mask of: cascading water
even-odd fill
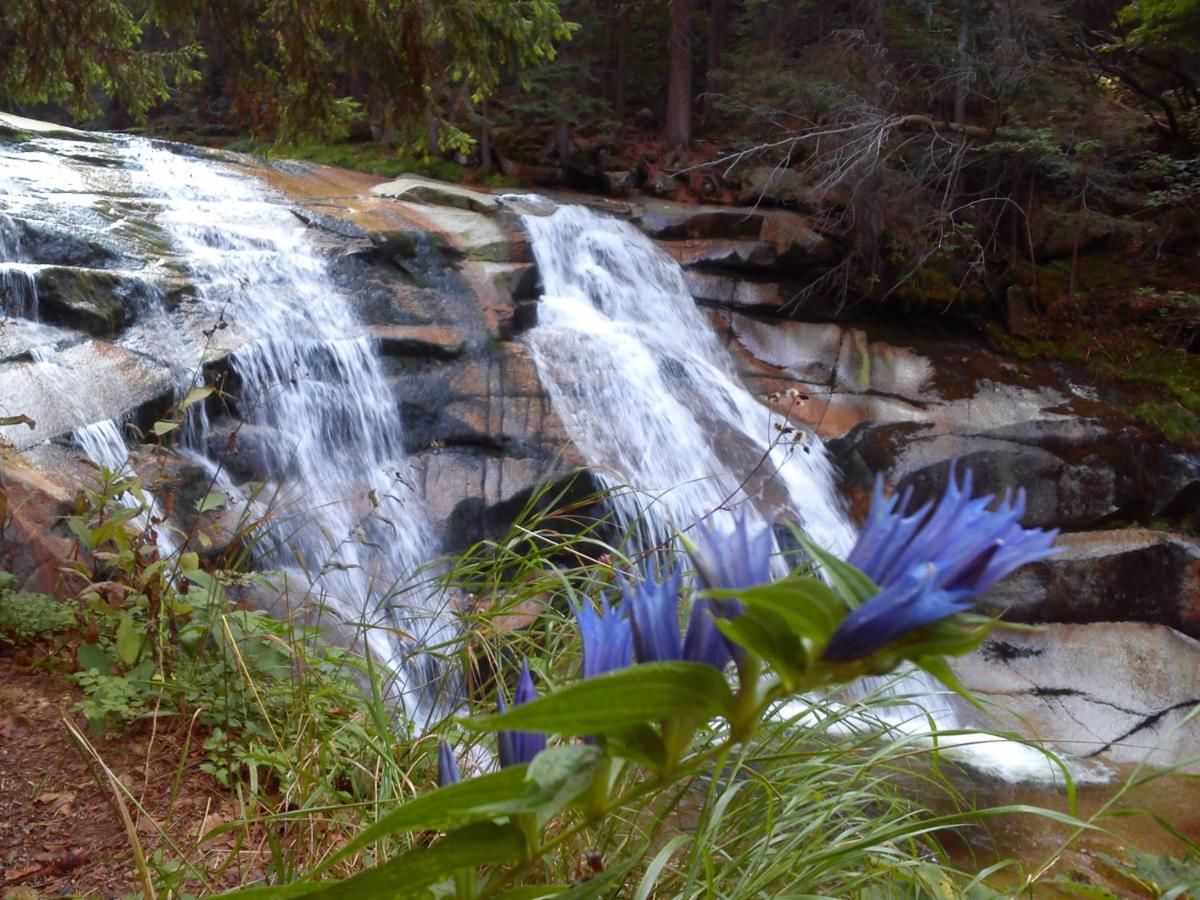
[[[610,482],[630,486],[635,493],[614,495],[615,514],[630,535],[654,546],[670,534],[737,505],[758,520],[796,520],[814,541],[842,557],[852,548],[856,534],[836,494],[834,472],[820,439],[811,434],[799,445],[778,440],[777,418],[741,385],[728,354],[687,291],[679,266],[633,226],[578,206],[558,206],[550,214],[538,198],[519,203],[543,283],[538,326],[526,336],[540,376],[575,444]],[[897,700],[886,712],[884,725],[911,735],[950,731],[961,726],[942,686],[916,669],[893,679],[864,679],[852,692],[884,691]],[[1006,780],[1053,780],[1061,774],[1037,749],[975,733],[939,736],[937,742],[976,768]],[[786,715],[811,715],[806,704],[792,704]],[[1074,778],[1090,773],[1077,767]]]
[[[15,223],[10,217],[0,214],[0,316],[10,316],[38,320],[38,311],[36,282],[30,267],[21,262],[22,257],[20,236]]]
[[[687,291],[678,265],[631,225],[578,206],[564,206],[547,215],[524,215],[543,285],[538,325],[527,338],[542,380],[573,439],[594,467],[637,491],[616,499],[625,520],[641,517],[656,523],[657,538],[736,505],[751,510],[761,519],[788,518],[800,522],[812,538],[835,553],[846,554],[855,538],[834,488],[834,474],[822,444],[813,436],[799,443],[778,440],[780,420],[746,391],[735,374],[729,357]]]
[[[399,407],[383,376],[376,352],[292,213],[256,182],[224,168],[143,143],[130,146],[133,180],[141,194],[162,200],[156,222],[185,259],[203,310],[245,340],[230,359],[238,386],[237,415],[253,431],[264,470],[273,474],[268,529],[259,555],[268,566],[304,572],[308,597],[361,628],[373,655],[403,675],[399,692],[411,718],[426,713],[443,676],[432,657],[415,649],[450,642],[455,634],[448,615],[432,606],[431,592],[401,594],[406,582],[438,549],[405,457]],[[204,451],[205,429],[192,422],[193,450]]]
[[[455,630],[434,591],[412,587],[408,581],[439,552],[405,456],[399,405],[385,382],[374,347],[288,206],[255,180],[217,162],[184,155],[142,139],[116,137],[93,150],[108,163],[100,169],[73,168],[54,140],[28,142],[0,172],[0,287],[4,313],[33,319],[37,312],[32,265],[22,261],[18,229],[6,212],[68,228],[73,220],[86,224],[89,233],[111,235],[127,282],[150,284],[184,276],[194,290],[178,309],[168,310],[160,294],[148,292],[136,312],[138,320],[116,342],[123,350],[166,362],[178,378],[177,397],[184,395],[203,364],[226,354],[240,427],[252,432],[262,474],[270,482],[248,499],[223,475],[219,454],[211,454],[202,404],[193,405],[182,452],[208,472],[210,483],[235,504],[254,504],[254,517],[268,522],[258,533],[258,562],[286,573],[292,601],[314,616],[329,610],[340,627],[351,626],[375,658],[397,675],[392,691],[412,720],[432,713],[439,690],[457,690],[426,648],[454,640]],[[131,464],[121,427],[100,410],[85,379],[60,360],[54,346],[31,355],[31,380],[55,384],[74,420],[94,423],[74,430],[75,443],[96,463],[119,472]],[[146,235],[146,221],[156,225],[159,233]]]

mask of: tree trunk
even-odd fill
[[[615,81],[614,90],[614,115],[619,125],[623,128],[626,117],[626,88],[628,76],[629,60],[630,19],[631,13],[629,0],[622,0],[619,18],[617,40]]]
[[[479,146],[480,150],[481,170],[491,170],[493,165],[490,141],[490,124],[488,114],[488,100],[486,96],[481,100],[481,120]]]
[[[704,112],[706,117],[711,114],[714,92],[713,73],[720,68],[727,39],[728,23],[728,0],[710,0],[710,25],[707,52],[707,66],[705,88]]]
[[[968,64],[971,32],[971,0],[961,0],[961,5],[957,53],[958,57],[957,62],[958,70],[955,82],[955,95],[953,121],[958,124],[965,124],[967,103],[970,84],[970,68]]]
[[[613,96],[613,83],[614,79],[613,62],[613,54],[615,21],[614,0],[605,0],[601,70],[602,82],[601,86],[603,95],[606,99]]]
[[[691,33],[693,21],[693,0],[670,0],[671,22],[669,53],[669,70],[665,141],[670,148],[686,148],[691,141],[692,109],[692,76]]]

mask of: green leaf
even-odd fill
[[[533,812],[543,813],[556,812],[586,789],[601,758],[598,748],[582,746],[552,747],[544,751],[528,766],[514,766],[483,776],[466,780],[417,797],[383,817],[359,834],[314,873],[323,871],[345,857],[386,836],[420,830],[441,829],[457,826],[467,822]]]
[[[214,387],[206,385],[192,388],[178,406],[180,410],[184,411],[193,405],[206,399],[215,391]]]
[[[806,552],[819,562],[831,585],[847,602],[856,607],[880,592],[878,586],[862,572],[820,547],[812,541],[799,529],[793,527],[793,533]]]
[[[151,430],[155,435],[160,437],[180,428],[180,423],[161,420],[154,422]]]
[[[597,747],[584,745],[569,745],[549,748],[541,752],[528,764],[526,776],[527,782],[536,788],[537,795],[525,791],[528,798],[539,795],[543,798],[537,811],[552,814],[563,808],[586,790],[591,783],[603,755]]]
[[[569,889],[566,885],[527,885],[507,890],[497,896],[497,900],[542,900],[549,897],[554,897]]]
[[[109,674],[115,661],[104,649],[98,645],[89,643],[80,645],[77,655],[79,666],[84,671],[95,670],[102,674]]]
[[[920,668],[932,676],[965,700],[981,710],[985,709],[981,701],[972,694],[959,680],[945,659],[940,656],[928,656],[915,659],[914,663]]]
[[[427,887],[461,869],[518,859],[524,850],[524,839],[515,826],[480,821],[451,832],[431,846],[418,846],[390,860],[342,881],[330,882],[301,882],[275,887],[255,888],[224,895],[229,897],[284,898],[303,896],[337,899],[427,897]]]
[[[228,501],[228,497],[224,494],[217,492],[210,492],[197,502],[195,508],[198,513],[203,513],[220,508]]]
[[[134,621],[130,613],[122,611],[116,633],[116,649],[121,662],[128,667],[135,664],[140,655],[144,640],[144,634]]]
[[[582,736],[626,730],[642,724],[674,718],[682,714],[701,720],[730,711],[733,701],[727,682],[721,673],[707,665],[685,662],[660,662],[637,665],[578,682],[532,702],[510,709],[504,713],[461,720],[465,726],[476,730],[495,731],[504,729],[536,731],[566,735]]]

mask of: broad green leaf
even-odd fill
[[[587,787],[600,760],[600,753],[595,747],[552,747],[544,751],[528,766],[514,766],[483,776],[466,780],[417,797],[383,817],[362,832],[316,871],[322,871],[343,858],[384,837],[418,830],[441,829],[457,826],[467,822],[531,812],[548,813],[561,809]]]
[[[326,882],[300,882],[276,887],[254,888],[225,895],[232,897],[272,898],[272,900],[303,896],[339,899],[427,897],[428,886],[448,877],[457,870],[518,859],[524,850],[524,839],[514,825],[478,822],[451,832],[431,846],[418,846],[385,862],[342,881]]]
[[[224,494],[217,492],[210,492],[197,502],[195,508],[198,513],[203,513],[220,508],[228,501],[228,497]]]
[[[723,675],[712,667],[697,663],[681,662],[660,662],[636,665],[577,682],[546,696],[502,713],[462,720],[465,726],[478,730],[525,730],[577,736],[584,736],[619,731],[685,714],[703,720],[728,711],[732,703],[731,693]]]
[[[716,619],[715,624],[723,634],[738,645],[763,658],[783,679],[786,687],[790,690],[806,671],[808,653],[800,639],[795,636],[780,618],[762,610],[749,608],[734,620]]]
[[[628,729],[617,731],[611,731],[605,736],[607,747],[611,755],[642,763],[652,770],[660,771],[666,763],[666,750],[661,736],[649,723],[642,723]]]
[[[206,385],[192,388],[178,406],[181,411],[186,410],[193,405],[206,399],[215,391],[214,387]]]
[[[583,745],[569,745],[549,748],[538,754],[527,766],[526,779],[544,799],[538,811],[544,813],[556,813],[585,791],[591,783],[602,756],[598,747]],[[526,796],[534,796],[527,791]]]
[[[770,584],[734,591],[706,591],[707,595],[720,599],[737,597],[748,609],[758,610],[775,618],[767,620],[767,624],[783,625],[797,637],[810,640],[819,645],[824,645],[847,613],[847,604],[836,592],[819,579],[809,576],[793,575]]]
[[[128,667],[136,663],[141,653],[144,638],[144,634],[128,612],[122,612],[117,629],[115,642],[117,651],[121,661]]]
[[[161,420],[154,422],[152,428],[152,432],[157,436],[161,437],[180,428],[179,423]]]

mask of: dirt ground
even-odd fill
[[[86,723],[70,710],[81,693],[65,676],[33,669],[18,655],[4,655],[0,648],[0,896],[5,900],[27,900],[50,896],[123,897],[140,892],[130,841],[104,774],[71,739],[64,721],[69,718],[87,735]],[[210,873],[207,880],[190,883],[187,890],[200,893],[234,885],[251,872],[237,870],[249,860],[245,848],[256,844],[256,836],[230,832],[199,845],[199,836],[222,823],[240,818],[234,798],[198,768],[201,757],[197,734],[188,739],[188,723],[165,719],[139,724],[121,736],[89,737],[105,766],[130,790],[124,801],[145,852],[160,872],[170,871],[172,860],[199,863]]]

